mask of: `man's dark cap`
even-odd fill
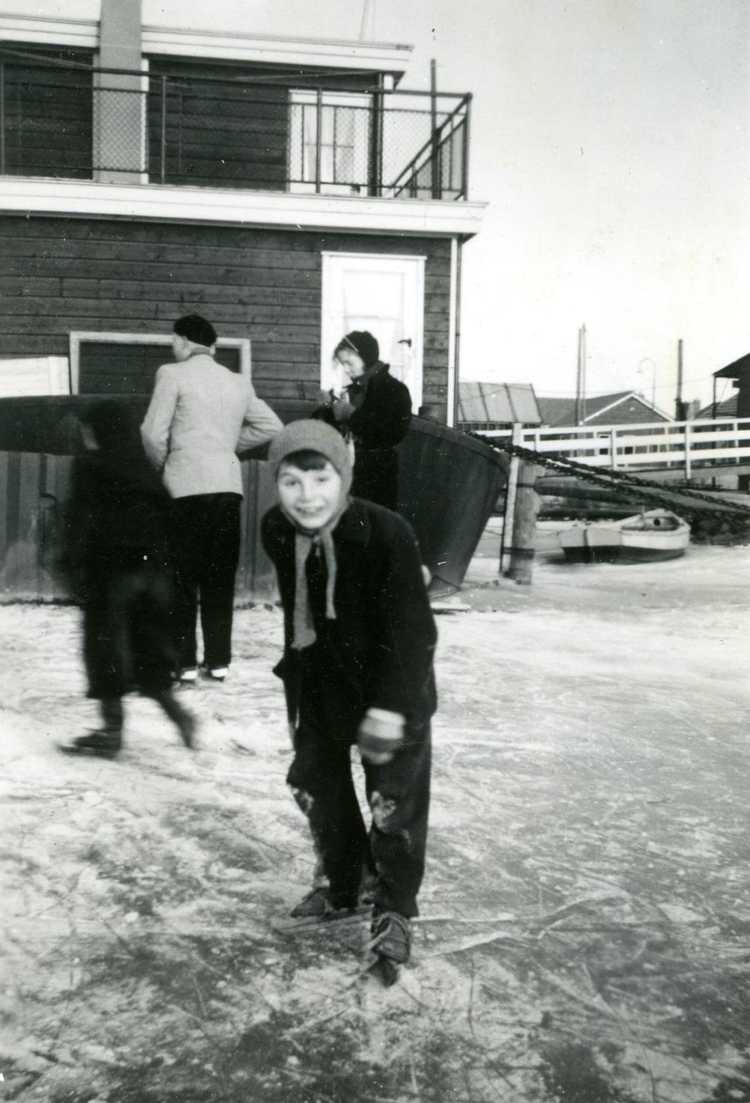
[[[182,317],[175,322],[173,328],[176,334],[186,338],[193,343],[210,348],[216,343],[217,337],[215,329],[208,321],[198,314],[191,314]]]

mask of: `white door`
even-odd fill
[[[379,342],[381,360],[390,364],[393,376],[403,381],[409,389],[415,414],[422,402],[424,287],[425,257],[323,252],[322,258],[321,388],[338,392],[348,380],[333,361],[333,350],[344,335],[352,330],[369,330]]]

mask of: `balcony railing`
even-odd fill
[[[369,196],[456,200],[467,199],[470,95],[346,88],[311,84],[309,78],[287,78],[285,84],[262,79],[225,79],[128,70],[100,69],[66,63],[0,60],[0,174]]]

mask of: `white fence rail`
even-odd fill
[[[562,427],[523,430],[522,444],[543,454],[555,453],[594,466],[615,469],[653,467],[681,467],[689,477],[692,467],[750,461],[750,419],[725,419],[714,419],[618,425]],[[478,434],[492,438],[509,438],[509,432],[500,430],[484,430]]]

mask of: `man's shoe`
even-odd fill
[[[198,671],[196,667],[187,667],[189,668],[184,668],[180,671],[178,679],[181,685],[194,685],[197,681],[198,675]]]
[[[103,730],[97,730],[86,735],[77,737],[66,743],[59,744],[60,750],[64,753],[74,755],[87,755],[109,759],[115,758],[123,746],[120,733]]]
[[[396,964],[403,964],[409,960],[411,948],[411,925],[408,918],[394,911],[384,911],[374,916],[371,928],[371,939],[369,947],[376,955]]]
[[[214,681],[223,682],[229,673],[229,666],[224,666],[210,667],[202,664],[201,669],[201,674],[210,680]]]

